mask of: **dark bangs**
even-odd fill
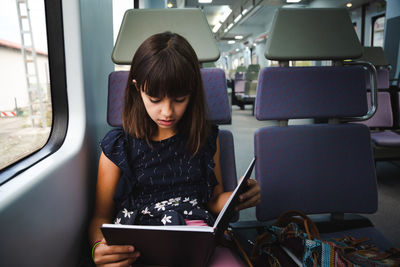
[[[156,55],[148,68],[142,68],[147,69],[147,73],[142,73],[145,75],[137,77],[143,77],[143,80],[137,80],[138,86],[148,95],[152,97],[162,98],[165,97],[175,98],[187,95],[192,95],[199,83],[195,68],[187,59],[172,47],[167,47],[161,51]]]

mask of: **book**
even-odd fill
[[[164,226],[132,225],[103,224],[101,230],[106,240],[108,245],[132,245],[142,254],[138,259],[138,263],[162,266],[206,266],[213,253],[217,241],[222,235],[235,213],[235,208],[239,203],[239,195],[246,191],[247,185],[246,181],[249,179],[255,164],[255,158],[253,158],[244,175],[220,212],[213,226],[188,226],[184,225]]]

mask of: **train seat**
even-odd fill
[[[374,157],[376,160],[381,159],[400,158],[400,153],[399,149],[400,145],[400,135],[393,131],[393,116],[392,100],[393,96],[389,89],[389,64],[384,54],[382,47],[363,47],[363,55],[359,60],[371,62],[376,67],[377,73],[377,103],[378,103],[376,112],[373,117],[365,121],[361,122],[368,126],[371,130],[371,139],[373,143]],[[370,90],[370,80],[366,75],[366,86],[367,90]],[[370,99],[370,92],[367,92],[367,98]],[[371,105],[370,100],[367,105]]]
[[[371,128],[371,139],[373,143],[374,150],[381,150],[389,148],[396,150],[400,147],[400,135],[396,132],[387,128],[393,128],[393,115],[390,92],[377,92],[378,98],[378,108],[376,112],[372,118],[363,122],[366,125]],[[374,158],[386,157],[383,152],[378,152],[379,154]],[[370,92],[367,92],[368,100]],[[389,157],[396,157],[394,154]],[[368,101],[368,105],[370,106],[370,101]],[[400,156],[397,152],[398,157]]]
[[[339,66],[307,67],[289,67],[288,60],[333,60],[337,61],[359,57],[362,50],[346,10],[342,9],[294,9],[279,9],[275,15],[265,52],[266,58],[280,61],[282,67],[267,67],[260,71],[256,98],[255,115],[258,120],[280,120],[279,126],[270,126],[257,129],[254,136],[254,151],[256,158],[255,175],[261,187],[261,203],[256,208],[256,216],[259,221],[271,221],[287,210],[299,210],[311,216],[316,221],[323,236],[340,236],[345,234],[368,237],[383,250],[393,246],[372,224],[369,220],[359,214],[377,212],[377,188],[375,168],[372,154],[370,132],[366,125],[357,123],[348,123],[343,121],[368,119],[373,114],[372,109],[368,110],[365,83],[365,69],[361,66]],[[306,25],[320,25],[324,32],[342,32],[343,38],[336,37],[331,40],[322,40],[317,36],[325,34],[314,30],[311,36]],[[288,119],[307,119],[321,119],[323,123],[298,125],[288,125]],[[369,64],[364,64],[370,71],[372,79],[376,79],[373,73],[374,67]],[[298,21],[297,25],[285,23],[288,18]],[[333,25],[329,22],[333,19],[343,22]],[[337,48],[344,46],[348,48],[345,52]],[[291,42],[280,42],[290,38]]]
[[[261,203],[256,209],[257,220],[266,221],[276,218],[286,210],[295,209],[311,214],[375,213],[377,209],[377,193],[375,169],[371,150],[369,129],[365,125],[349,123],[329,124],[319,124],[263,127],[257,130],[254,139],[254,148],[257,159],[255,174],[262,190]],[[266,68],[261,70],[255,112],[256,118],[260,120],[284,120],[296,118],[322,118],[363,115],[367,109],[363,76],[363,68],[354,67],[294,68]],[[378,231],[365,219],[358,218],[360,225],[368,226],[363,232],[357,228],[345,232],[354,231],[354,235]],[[340,233],[336,227],[346,223],[330,218],[328,232]],[[392,245],[384,239],[380,239],[381,234],[371,235],[373,242],[386,248]],[[347,97],[343,99],[343,93],[347,91]]]
[[[389,64],[387,60],[382,47],[363,47],[363,53],[361,57],[356,61],[365,61],[370,62],[376,67],[377,73],[377,85],[378,90],[387,90],[389,87]],[[366,73],[366,88],[370,90],[370,78],[369,80]]]
[[[380,91],[382,92],[377,92],[377,99],[378,107],[374,115],[369,119],[365,121],[361,122],[370,128],[391,128],[393,125],[393,113],[391,103],[391,98],[390,93],[385,91],[384,92]],[[371,92],[367,92],[368,106],[371,106],[370,96]],[[374,141],[374,134],[380,133],[372,130],[371,137]]]
[[[247,70],[244,66],[238,66],[236,74],[235,72],[234,84],[232,94],[232,105],[238,105],[241,109],[245,109],[245,105],[253,105],[254,108],[254,96],[249,96],[249,90]]]

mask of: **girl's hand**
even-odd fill
[[[136,251],[133,246],[126,246],[116,245],[108,246],[104,238],[101,243],[95,248],[94,255],[94,261],[97,266],[107,266],[111,267],[116,266],[131,266],[137,259],[140,255],[140,252]]]
[[[247,182],[248,190],[244,193],[239,196],[239,199],[240,203],[236,208],[236,210],[240,210],[258,205],[260,202],[260,195],[261,190],[259,186],[257,181],[254,179],[248,179]]]

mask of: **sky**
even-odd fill
[[[115,43],[122,20],[124,14],[127,9],[132,9],[133,7],[133,0],[113,0],[113,20],[114,34],[113,32],[114,38],[114,43]]]
[[[21,40],[18,20],[16,0],[0,0],[0,39],[9,41],[20,44]],[[30,17],[35,48],[40,51],[47,52],[46,30],[44,6],[44,0],[28,0],[28,5],[30,12]],[[118,32],[125,10],[133,8],[133,0],[113,0],[113,12],[114,34],[114,42],[115,42]]]
[[[15,0],[0,0],[0,38],[5,40],[20,44],[21,42],[20,32],[17,11],[17,5]],[[28,5],[30,12],[30,16],[33,36],[35,48],[40,51],[47,52],[47,48],[46,27],[45,21],[44,2],[43,0],[28,0]],[[28,29],[27,25],[23,26]]]

